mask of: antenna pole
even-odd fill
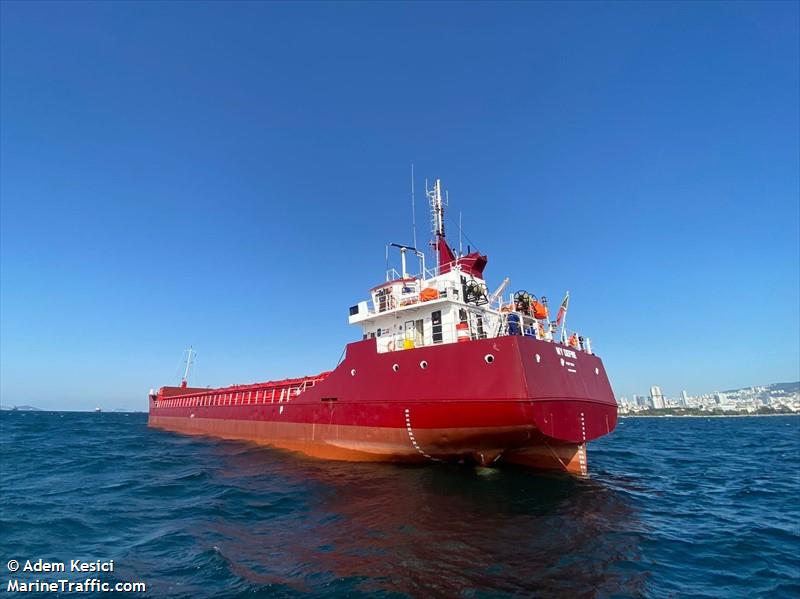
[[[440,274],[440,252],[438,238],[440,236],[441,228],[439,222],[439,216],[441,208],[441,200],[439,180],[438,178],[434,184],[434,188],[432,200],[435,236],[434,241],[436,253],[436,268],[437,275]]]
[[[412,162],[411,167],[411,194],[412,216],[412,235],[413,247],[416,248],[417,246],[416,231],[415,208],[415,199],[414,176],[414,165]]]
[[[462,213],[463,212],[459,211],[459,255],[463,257],[462,236]]]

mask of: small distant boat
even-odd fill
[[[102,408],[100,407],[96,407],[95,410],[96,413],[98,413],[102,412]]]

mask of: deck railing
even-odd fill
[[[278,384],[241,390],[231,389],[220,389],[156,399],[156,406],[161,407],[205,407],[259,405],[287,402],[299,396],[305,391],[315,386],[326,378],[327,374],[325,376],[294,380],[286,384]]]

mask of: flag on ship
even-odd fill
[[[568,308],[569,298],[569,292],[567,292],[557,314],[556,325],[560,325],[563,319],[566,314]]]

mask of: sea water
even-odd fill
[[[590,477],[543,476],[515,467],[488,472],[468,467],[431,464],[423,466],[329,462],[244,443],[181,435],[146,428],[146,414],[23,412],[0,413],[0,585],[4,594],[11,580],[145,582],[149,597],[672,597],[800,597],[800,417],[678,418],[621,418],[614,434],[588,445]],[[113,572],[75,573],[8,572],[9,560],[70,564],[70,560],[113,565]]]

